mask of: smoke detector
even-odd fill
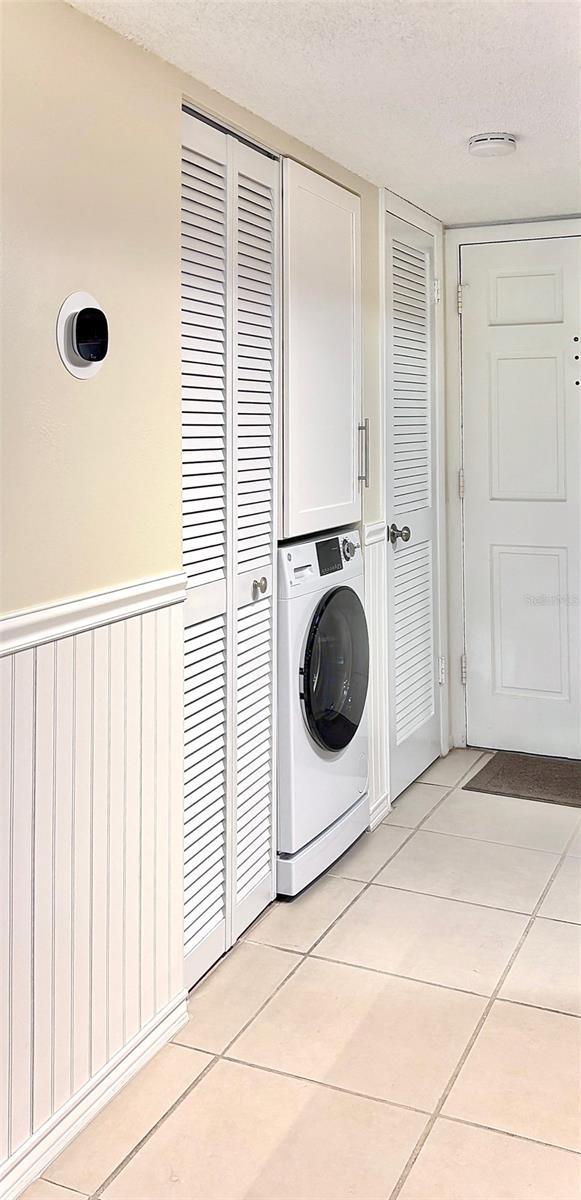
[[[469,152],[473,155],[482,157],[501,156],[507,155],[513,153],[516,149],[516,136],[505,132],[498,132],[496,133],[483,133],[470,137],[468,145]]]

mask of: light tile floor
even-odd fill
[[[382,826],[359,841],[326,876],[295,901],[274,904],[191,995],[189,1022],[25,1193],[26,1200],[77,1200],[81,1197],[136,1200],[410,1200],[579,1200],[581,1191],[581,811],[570,808],[463,792],[460,785],[487,760],[476,752],[458,750],[436,764],[398,800]]]

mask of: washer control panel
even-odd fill
[[[303,538],[294,542],[286,542],[279,546],[278,557],[278,582],[277,589],[279,599],[288,599],[292,596],[311,593],[316,590],[327,576],[340,576],[330,581],[330,585],[348,585],[350,581],[363,575],[363,559],[359,530],[348,528],[326,536],[322,535],[316,539]]]
[[[329,574],[343,569],[343,563],[340,546],[339,537],[333,537],[315,543],[320,576],[325,576]]]

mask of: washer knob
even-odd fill
[[[355,555],[357,547],[356,547],[355,543],[346,537],[343,540],[342,546],[344,558],[348,561],[352,559]]]

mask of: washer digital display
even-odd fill
[[[316,549],[320,575],[323,576],[343,569],[343,565],[339,541],[338,537],[316,543]]]

